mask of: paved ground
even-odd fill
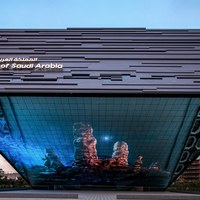
[[[130,199],[139,200],[200,200],[200,195],[196,194],[192,194],[164,192],[133,192],[127,191],[129,192],[122,191],[124,192],[116,191],[87,191],[85,190],[81,191],[77,190],[61,191],[57,191],[37,190],[25,190],[21,191],[5,191],[0,192],[0,200],[9,200],[13,199],[20,200],[18,199],[27,200],[48,200],[46,199],[55,200],[60,200],[64,199],[75,200],[79,199],[82,200],[115,200],[113,199],[124,200]],[[78,193],[78,198],[66,198],[69,194],[73,195],[73,194],[77,195]]]

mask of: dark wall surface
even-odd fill
[[[66,29],[29,29],[25,30],[13,29],[0,29],[0,58],[38,58],[37,63],[58,63],[63,64],[63,69],[57,70],[44,70],[38,69],[26,70],[0,69],[0,93],[6,93],[12,92],[17,93],[31,93],[35,92],[44,93],[81,93],[130,93],[159,94],[163,93],[167,94],[171,93],[194,94],[200,93],[200,30],[149,30],[141,28],[70,28]]]

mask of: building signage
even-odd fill
[[[15,57],[11,58],[0,58],[0,69],[17,69],[15,70],[24,69],[57,69],[61,69],[63,68],[63,64],[57,63],[39,63],[38,58],[20,58]]]

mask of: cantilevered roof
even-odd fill
[[[136,28],[70,28],[66,29],[0,29],[0,58],[38,58],[37,63],[58,63],[63,64],[63,69],[57,70],[46,70],[28,69],[24,70],[8,69],[0,69],[0,93],[7,93],[90,93],[112,93],[155,94],[200,94],[200,30],[167,30]]]

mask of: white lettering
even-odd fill
[[[0,62],[12,62],[13,60],[13,58],[0,58]]]
[[[28,68],[26,69],[34,68],[34,64],[19,64],[13,63],[12,66],[13,69],[18,68],[16,69],[21,69]]]
[[[4,69],[7,69],[9,66],[9,64],[2,64],[1,63],[0,68]]]
[[[0,58],[0,69],[35,69],[33,68],[40,69],[45,69],[50,70],[57,69],[61,69],[63,68],[63,64],[55,63],[39,63],[38,58],[23,58],[16,57],[12,58]]]
[[[45,69],[43,68],[50,69],[57,69],[55,68],[59,69],[63,68],[63,65],[61,64],[54,63],[56,64],[51,63],[49,64],[38,64],[34,67],[37,68],[41,68]]]
[[[35,62],[39,59],[37,58],[14,58],[14,60],[12,61],[19,62]]]

